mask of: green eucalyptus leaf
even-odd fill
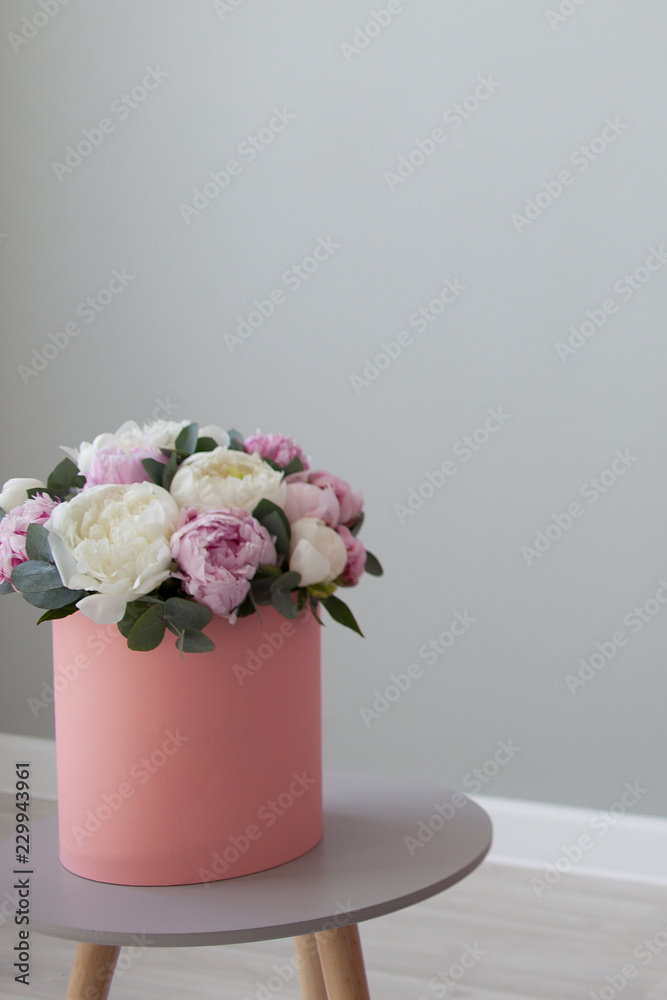
[[[289,571],[272,580],[271,588],[273,592],[278,591],[289,592],[295,589],[299,586],[301,578],[301,574],[295,571]]]
[[[262,499],[253,510],[252,515],[275,539],[276,550],[280,556],[287,558],[289,554],[291,531],[289,522],[283,510],[278,505],[267,499]]]
[[[230,441],[228,446],[230,450],[234,450],[245,451],[244,441],[244,437],[237,429],[232,428],[228,430]]]
[[[85,477],[81,475],[75,463],[68,456],[58,464],[48,477],[46,485],[48,489],[58,491],[68,491],[74,488],[81,488],[85,483]]]
[[[176,451],[181,453],[192,454],[195,450],[197,445],[198,431],[198,423],[191,423],[182,429],[176,438],[174,446]]]
[[[196,653],[209,652],[215,650],[215,644],[209,637],[199,630],[190,628],[186,628],[175,644],[181,653],[185,652]]]
[[[279,513],[271,513],[265,516],[262,522],[262,525],[274,539],[274,543],[277,554],[283,559],[289,559],[291,530],[283,511]]]
[[[255,604],[260,605],[266,605],[271,604],[271,587],[273,579],[269,577],[254,577],[250,584],[250,593]]]
[[[290,619],[296,618],[299,614],[299,610],[296,602],[292,599],[291,592],[277,588],[272,588],[271,593],[271,605],[284,617]]]
[[[11,582],[19,590],[23,592],[39,592],[64,587],[57,569],[53,563],[42,560],[32,560],[19,563],[13,570],[11,576]]]
[[[171,597],[164,602],[164,614],[175,627],[180,631],[187,629],[201,630],[212,619],[212,611],[208,608],[193,601],[177,597]]]
[[[48,610],[43,614],[40,617],[37,622],[37,625],[45,621],[61,619],[75,613],[78,610],[75,604],[69,604],[61,607]]]
[[[306,603],[308,599],[308,591],[306,587],[301,587],[298,591],[297,604],[297,608],[299,612],[304,608]]]
[[[318,611],[319,601],[312,594],[308,594],[308,601],[309,609],[313,616],[320,625],[324,627],[325,624],[320,617]]]
[[[303,471],[304,467],[303,463],[298,456],[294,456],[290,461],[284,468],[284,474],[288,475],[292,474],[296,472]]]
[[[127,602],[124,616],[117,624],[118,629],[125,638],[128,638],[131,630],[136,622],[146,611],[153,601],[147,603],[146,599]]]
[[[70,604],[74,604],[90,593],[84,590],[74,591],[68,588],[62,587],[60,588],[55,588],[40,592],[26,592],[22,595],[24,599],[28,603],[35,607],[42,609],[54,609],[64,607]]]
[[[151,481],[159,486],[163,486],[163,475],[165,468],[165,463],[159,461],[153,458],[142,458],[142,464]]]
[[[26,553],[29,560],[38,560],[51,563],[54,562],[49,541],[49,534],[46,528],[41,524],[32,523],[28,525],[26,533]]]
[[[367,549],[366,551],[365,571],[374,576],[382,576],[384,571],[379,561],[375,555]]]
[[[137,651],[149,651],[159,646],[163,638],[166,626],[162,616],[162,605],[153,603],[135,622],[128,635],[128,648]]]
[[[174,476],[178,467],[178,457],[177,452],[173,451],[163,471],[162,485],[164,489],[169,490]]]
[[[16,592],[14,588],[9,580],[3,580],[0,584],[0,596],[3,595]]]
[[[285,517],[284,512],[280,507],[272,501],[264,498],[259,501],[251,512],[253,517],[261,523],[265,516],[276,511],[280,511]]]
[[[353,630],[363,637],[363,635],[349,607],[339,598],[333,595],[324,599],[322,602],[327,611],[335,621]]]
[[[6,516],[7,512],[1,507],[0,508],[0,521]]]
[[[213,450],[219,446],[216,440],[207,436],[200,436],[197,441],[195,452],[208,452]]]
[[[241,618],[249,616],[256,612],[256,608],[251,596],[251,592],[250,591],[244,600],[236,610],[236,614],[237,618]]]
[[[365,513],[362,511],[356,521],[348,528],[353,536],[357,536],[363,524],[365,517]]]

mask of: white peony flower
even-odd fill
[[[212,451],[193,454],[180,465],[171,483],[171,493],[181,508],[195,506],[199,512],[237,507],[251,512],[261,499],[268,499],[282,507],[287,489],[282,480],[282,473],[273,469],[257,455],[219,447]]]
[[[291,535],[289,569],[301,573],[300,586],[308,586],[312,584],[333,582],[343,571],[347,561],[347,550],[344,542],[338,533],[324,523],[320,518],[305,517],[291,523]]]
[[[14,508],[24,503],[27,498],[27,490],[32,488],[45,487],[45,484],[39,480],[28,478],[12,478],[5,482],[0,493],[0,506],[7,514]]]
[[[60,446],[77,465],[80,471],[85,475],[89,470],[96,453],[105,448],[116,448],[126,452],[142,446],[158,448],[173,448],[177,437],[183,428],[191,424],[190,420],[176,421],[157,420],[146,422],[141,428],[136,421],[127,421],[121,425],[115,433],[104,433],[96,436],[93,442],[82,442],[78,449],[65,446]],[[226,431],[214,425],[209,425],[199,429],[199,436],[213,437],[220,446],[229,446],[229,436]]]
[[[46,524],[54,560],[65,586],[75,590],[83,589],[97,592],[78,601],[76,607],[98,624],[107,624],[119,621],[124,616],[126,603],[153,590],[171,574],[170,538],[177,526],[180,510],[169,492],[149,481],[122,485],[103,485],[89,488],[55,508]]]

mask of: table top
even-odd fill
[[[35,823],[31,832],[31,925],[34,930],[57,937],[108,945],[189,946],[239,943],[299,935],[368,920],[401,909],[442,892],[479,866],[491,846],[492,828],[488,814],[464,795],[433,783],[412,779],[352,773],[324,772],[324,837],[316,847],[295,861],[259,873],[211,883],[169,887],[128,887],[96,882],[69,873],[58,861],[57,816]],[[13,839],[0,845],[0,878],[11,894],[15,866]]]

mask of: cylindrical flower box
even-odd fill
[[[98,626],[80,613],[53,622],[54,673],[60,860],[69,871],[95,881],[131,885],[188,884],[236,877],[264,870],[294,859],[316,846],[322,835],[321,758],[320,627],[308,611],[292,622],[269,607],[232,625],[216,615],[204,630],[216,644],[214,652],[179,655],[169,630],[159,648],[149,652],[132,652],[115,626]]]

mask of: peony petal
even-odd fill
[[[24,503],[27,498],[27,489],[42,487],[46,485],[39,480],[30,478],[13,478],[5,482],[0,493],[0,506],[7,514],[16,507]]]
[[[85,616],[89,618],[97,624],[111,624],[116,623],[124,617],[126,605],[126,598],[113,595],[93,594],[78,601],[76,605]]]
[[[230,442],[230,438],[228,432],[216,425],[211,424],[199,427],[198,434],[199,437],[211,437],[216,441],[217,445],[227,448]]]
[[[54,561],[64,585],[70,588],[72,579],[78,574],[78,568],[76,560],[70,549],[55,531],[51,530],[49,533],[49,542]],[[55,508],[47,524],[47,530],[49,526],[57,528],[60,516],[54,517],[59,508]],[[64,503],[60,507],[65,507],[68,505]]]
[[[318,552],[312,543],[305,538],[301,538],[297,543],[290,557],[289,567],[291,571],[295,571],[301,574],[300,586],[307,586],[324,581],[330,570],[330,562]]]

